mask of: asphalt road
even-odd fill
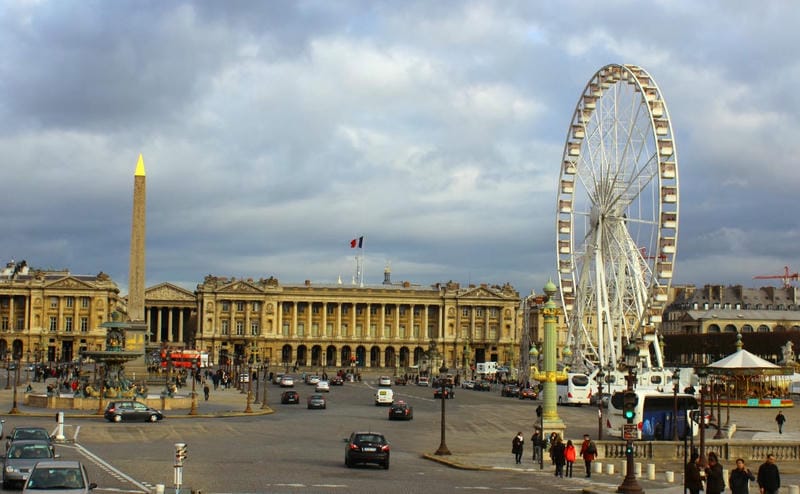
[[[421,458],[422,453],[433,453],[440,444],[441,402],[432,398],[432,388],[413,386],[395,386],[395,399],[405,399],[414,406],[414,419],[410,421],[388,421],[388,407],[375,407],[372,396],[377,385],[368,383],[349,383],[331,390],[327,410],[307,410],[304,401],[313,388],[300,383],[295,388],[301,395],[301,405],[279,405],[280,388],[270,385],[270,402],[275,414],[226,418],[167,419],[156,424],[108,423],[101,419],[68,419],[65,435],[70,442],[58,448],[62,457],[83,459],[93,480],[98,483],[97,492],[140,492],[157,484],[173,485],[174,442],[188,443],[188,457],[183,470],[184,485],[208,493],[275,492],[311,493],[350,492],[369,492],[398,493],[435,491],[444,493],[468,490],[505,488],[530,492],[561,492],[574,491],[578,481],[563,481],[563,489],[555,485],[541,486],[541,479],[549,469],[536,475],[505,471],[476,471],[458,470]],[[502,446],[509,449],[509,467],[514,463],[508,444],[516,430],[531,431],[536,402],[500,397],[498,392],[481,392],[457,389],[455,400],[447,400],[447,444],[452,451],[478,451]],[[343,463],[345,439],[354,429],[384,432],[392,444],[391,467],[387,472],[373,465],[347,469]],[[54,421],[27,417],[7,420],[7,430],[19,423],[52,427]],[[579,415],[596,419],[593,409],[563,409],[573,422]],[[235,389],[217,393],[238,393]]]

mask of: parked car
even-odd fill
[[[422,386],[427,386],[429,385],[429,381],[428,377],[422,376],[418,379],[417,385]]]
[[[86,469],[79,461],[48,461],[39,461],[32,469],[23,489],[23,494],[77,494],[81,493],[85,494],[97,487],[96,483],[89,481]]]
[[[445,399],[453,399],[455,394],[452,387],[444,386],[446,387],[434,387],[434,399],[441,399],[443,395]]]
[[[524,389],[520,389],[518,395],[519,399],[527,399],[534,400],[538,397],[538,392],[535,390],[531,388],[522,388]]]
[[[326,400],[324,396],[320,394],[311,394],[307,399],[307,409],[326,409]]]
[[[106,420],[115,422],[130,421],[142,421],[155,422],[163,419],[163,415],[161,411],[157,410],[137,401],[110,401],[107,406],[104,415]]]
[[[281,395],[281,404],[299,404],[299,395],[296,391],[292,390],[287,390],[289,391],[284,391]]]
[[[330,392],[330,385],[328,381],[321,380],[316,384],[315,391],[316,392]]]
[[[402,385],[404,386],[408,383],[407,382],[404,376],[397,376],[395,379],[394,383],[397,385]]]
[[[16,440],[10,447],[3,459],[3,488],[7,490],[13,488],[22,488],[30,473],[34,465],[38,462],[47,459],[52,459],[56,457],[49,441],[39,440]]]
[[[390,408],[388,416],[389,420],[413,420],[413,407],[403,400],[399,400],[392,404]]]
[[[390,461],[390,445],[383,434],[375,432],[353,432],[350,436],[344,440],[347,444],[345,448],[345,464],[348,468],[360,463],[361,464],[370,463],[380,465],[385,469],[389,469]]]
[[[378,385],[381,386],[390,386],[392,385],[392,381],[390,377],[388,376],[380,376],[378,380]]]
[[[289,376],[285,375],[281,378],[280,383],[280,387],[294,387],[294,380],[292,376]]]
[[[337,376],[332,377],[329,381],[330,385],[335,386],[341,386],[345,383],[344,382],[343,378],[337,375]]]
[[[42,427],[22,426],[16,426],[6,438],[6,450],[8,450],[13,442],[20,440],[37,440],[46,441],[54,452],[53,439],[48,430]]]

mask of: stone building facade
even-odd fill
[[[222,362],[238,357],[285,366],[344,367],[355,365],[371,368],[407,368],[421,364],[426,351],[435,347],[450,368],[465,368],[484,361],[511,362],[518,354],[521,319],[519,294],[510,286],[471,285],[464,288],[453,282],[426,287],[407,283],[368,286],[320,285],[308,281],[300,285],[282,284],[275,278],[255,280],[231,279],[209,276],[196,289],[200,325],[196,338],[196,347],[209,353],[212,360]]]
[[[120,304],[119,289],[109,276],[101,272],[96,275],[75,275],[66,270],[47,270],[31,269],[24,260],[19,263],[11,261],[0,272],[0,356],[5,360],[10,359],[34,362],[70,361],[79,356],[82,350],[98,350],[103,348],[106,331],[101,325],[109,321]]]

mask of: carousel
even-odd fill
[[[713,405],[717,404],[722,406],[760,408],[793,407],[793,402],[790,396],[790,388],[794,371],[794,354],[791,341],[782,348],[783,358],[779,366],[749,352],[742,347],[741,335],[737,335],[736,352],[706,367],[710,381],[710,394],[704,395],[704,403]]]

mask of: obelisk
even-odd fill
[[[130,249],[128,299],[128,319],[132,322],[143,322],[145,318],[145,238],[146,216],[146,178],[143,157],[140,153],[134,175],[134,184]]]

